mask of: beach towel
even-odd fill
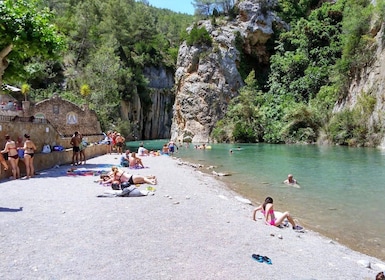
[[[103,170],[105,169],[99,170],[95,170],[80,168],[81,169],[71,168],[67,170],[66,173],[69,176],[99,176],[103,174],[106,174],[110,171],[108,170]]]

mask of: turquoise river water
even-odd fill
[[[314,230],[343,244],[353,249],[385,260],[385,150],[365,148],[354,148],[335,146],[297,145],[240,144],[209,144],[212,148],[204,150],[195,149],[193,145],[180,147],[175,156],[185,161],[202,164],[202,171],[212,173],[206,168],[214,165],[217,172],[229,172],[232,176],[218,177],[232,189],[250,200],[256,205],[262,202],[267,195],[273,197],[276,209],[280,211],[288,211],[306,228]],[[143,141],[146,148],[155,150],[160,149],[166,140]],[[291,172],[301,188],[289,187],[282,183]],[[132,150],[137,149],[139,142],[128,142],[127,146]]]

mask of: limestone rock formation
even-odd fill
[[[358,75],[352,81],[350,85],[348,94],[345,98],[338,101],[333,109],[333,113],[336,113],[346,109],[350,110],[360,105],[360,98],[366,95],[374,97],[376,101],[371,115],[368,120],[368,128],[375,131],[374,127],[382,127],[385,122],[385,101],[385,51],[383,37],[385,25],[383,23],[381,28],[372,28],[372,34],[374,35],[376,48],[372,60],[371,58],[372,63],[368,64],[365,68],[361,69]],[[385,149],[385,136],[382,131],[382,135],[377,135],[373,132],[372,137],[376,137],[380,138],[380,147]]]
[[[162,67],[148,67],[144,69],[144,74],[149,82],[148,86],[150,91],[151,104],[149,108],[144,108],[144,107],[138,94],[134,94],[130,102],[126,102],[122,101],[121,106],[121,115],[124,116],[123,120],[128,120],[134,125],[132,135],[129,135],[130,139],[134,140],[141,139],[169,139],[172,119],[172,108],[175,98],[173,91],[174,81],[173,70]]]
[[[198,28],[205,28],[212,39],[212,46],[198,45],[190,46],[185,42],[180,46],[175,77],[176,91],[173,120],[171,130],[171,138],[176,141],[209,142],[212,130],[217,121],[224,117],[230,100],[238,95],[238,90],[244,84],[238,68],[241,61],[240,51],[257,58],[261,64],[269,62],[269,55],[264,44],[273,35],[273,24],[285,25],[275,14],[266,9],[262,9],[258,1],[243,1],[238,4],[239,14],[234,21],[218,21],[214,24],[209,20],[198,22]],[[238,50],[236,46],[237,35],[243,38],[242,50]]]

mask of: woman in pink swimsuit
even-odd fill
[[[18,179],[20,176],[20,170],[18,165],[19,161],[18,151],[17,150],[16,143],[12,140],[11,140],[9,135],[5,135],[6,142],[5,147],[3,151],[0,152],[3,153],[8,153],[8,159],[11,165],[12,171],[13,179]]]
[[[294,220],[288,211],[284,212],[280,217],[276,218],[274,212],[273,204],[273,200],[271,197],[267,197],[264,203],[258,207],[254,209],[253,214],[253,219],[255,222],[256,218],[256,212],[261,211],[264,216],[266,225],[278,226],[286,219],[289,221],[292,226],[294,230],[300,230],[304,229],[300,226],[296,224]]]

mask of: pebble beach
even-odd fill
[[[149,168],[133,170],[121,168],[132,174],[157,175],[158,183],[155,187],[154,195],[141,197],[97,197],[110,192],[110,188],[95,182],[99,173],[119,163],[120,155],[112,154],[89,159],[86,165],[81,165],[76,169],[90,171],[87,175],[68,174],[71,166],[55,166],[28,180],[4,180],[0,182],[1,195],[0,200],[0,279],[204,279],[374,279],[378,272],[385,270],[385,263],[379,259],[352,250],[315,232],[306,229],[302,232],[297,232],[288,227],[280,228],[264,225],[260,215],[256,221],[252,220],[253,205],[236,193],[227,188],[218,178],[201,172],[175,158],[164,156],[142,158],[144,165]],[[258,261],[252,258],[253,254],[269,257],[271,263]],[[143,190],[150,186],[145,184],[138,187]],[[300,217],[296,217],[300,225]]]

